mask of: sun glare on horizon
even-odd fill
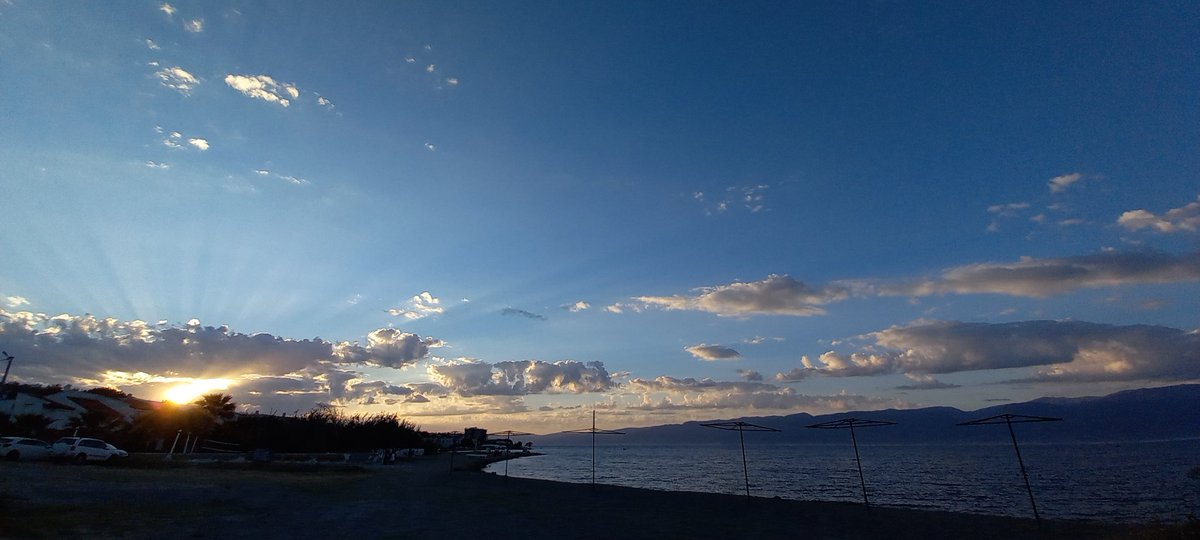
[[[164,395],[164,400],[179,404],[187,404],[193,402],[203,395],[214,391],[225,390],[229,388],[231,381],[227,379],[198,379],[188,382],[179,384],[166,391]]]

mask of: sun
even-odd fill
[[[171,402],[179,404],[188,404],[193,402],[203,395],[211,392],[228,389],[232,381],[225,379],[193,379],[191,381],[179,384],[166,391],[164,395],[164,399]]]

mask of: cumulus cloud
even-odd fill
[[[169,17],[173,16],[173,14],[177,11],[175,7],[168,3],[161,3],[158,10],[163,12]]]
[[[990,293],[1029,297],[1046,297],[1085,288],[1154,283],[1158,284],[1200,281],[1200,253],[1177,255],[1154,252],[1126,252],[1108,251],[1091,255],[1047,259],[1025,258],[1013,263],[984,263],[951,268],[935,278],[880,285],[877,292],[882,295],[920,296],[953,293]]]
[[[368,346],[362,347],[355,343],[342,342],[336,345],[333,352],[342,362],[367,364],[376,366],[398,368],[412,364],[428,355],[430,349],[445,346],[443,341],[430,337],[423,338],[415,334],[392,328],[380,328],[367,335]]]
[[[661,376],[654,379],[632,379],[624,389],[641,395],[642,403],[631,408],[637,410],[722,409],[753,409],[837,411],[864,408],[875,408],[888,405],[897,406],[896,401],[846,394],[823,396],[800,395],[792,388],[754,381],[727,382],[709,379],[679,378]]]
[[[191,33],[199,33],[203,32],[204,28],[204,19],[192,19],[184,23],[185,30]]]
[[[12,295],[14,296],[6,296],[4,300],[7,305],[11,308],[16,308],[31,304],[26,297],[20,296]]]
[[[317,101],[318,105],[322,106],[328,109],[334,109],[335,105],[328,99],[322,96],[318,96]]]
[[[184,69],[178,66],[174,66],[158,70],[154,75],[159,79],[162,86],[172,89],[186,96],[190,96],[191,91],[200,84],[199,79]]]
[[[634,299],[649,306],[655,306],[670,310],[687,310],[714,313],[720,316],[779,315],[805,316],[820,315],[825,313],[822,305],[846,299],[851,294],[849,289],[838,284],[814,288],[784,275],[771,275],[763,280],[749,283],[741,282],[698,289],[698,294],[691,296],[642,296]]]
[[[428,372],[436,383],[461,396],[494,395],[519,395],[549,393],[561,394],[568,393],[574,394],[607,391],[615,384],[601,361],[583,363],[573,360],[550,362],[536,360],[508,361],[492,364],[460,358],[459,362],[442,365],[429,365]]]
[[[265,333],[249,334],[234,331],[226,326],[204,326],[195,318],[180,326],[66,314],[52,316],[24,311],[14,312],[0,310],[0,340],[9,352],[27,359],[22,372],[30,379],[51,382],[96,377],[103,371],[159,374],[172,373],[184,377],[215,377],[236,374],[254,374],[262,376],[282,376],[315,366],[356,363],[400,368],[426,357],[430,348],[441,346],[442,341],[386,328],[370,332],[366,346],[348,342],[334,342],[318,339],[289,339]]]
[[[202,151],[207,151],[210,147],[208,140],[201,138],[189,138],[187,142],[194,147]]]
[[[159,50],[160,46],[157,43],[150,39],[145,39],[144,42],[148,49],[153,50]]]
[[[590,304],[583,300],[579,300],[579,301],[561,306],[562,308],[574,313],[580,312],[588,309],[591,307]]]
[[[500,312],[504,316],[515,316],[537,320],[548,320],[545,316],[516,308],[506,307]]]
[[[228,74],[224,80],[228,86],[251,98],[258,99],[271,103],[275,103],[285,108],[290,106],[292,99],[299,97],[299,91],[294,84],[278,82],[270,76],[264,75],[250,75]]]
[[[1080,173],[1072,173],[1070,174],[1060,175],[1049,180],[1047,184],[1051,193],[1060,193],[1066,190],[1072,185],[1083,179],[1085,177]]]
[[[833,352],[824,353],[818,362],[803,361],[803,373],[833,376],[858,376],[898,372],[917,375],[917,383],[933,381],[920,376],[964,371],[1015,368],[1038,368],[1032,380],[1113,381],[1144,380],[1179,381],[1200,378],[1200,333],[1167,327],[1144,325],[1121,326],[1072,321],[1028,321],[997,324],[938,321],[891,328],[868,335],[874,342],[872,349],[846,355]]]
[[[1200,228],[1200,198],[1197,200],[1178,208],[1171,209],[1161,215],[1154,214],[1143,209],[1133,210],[1122,213],[1117,220],[1117,224],[1127,229],[1135,231],[1145,229],[1166,233],[1197,232]]]
[[[455,77],[449,77],[445,79],[446,84],[450,85],[451,86],[457,86],[459,83],[459,79]]]
[[[409,320],[415,320],[444,313],[444,308],[440,306],[440,299],[432,296],[427,290],[414,296],[409,300],[407,309],[401,308],[393,308],[388,310],[388,313],[393,316],[401,316]]]
[[[686,347],[684,350],[690,353],[697,358],[705,361],[726,360],[735,360],[741,358],[741,354],[734,349],[718,345],[699,344]]]
[[[426,142],[424,145],[425,148],[430,151],[436,151],[436,146],[430,142]]]

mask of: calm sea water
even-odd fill
[[[1200,466],[1200,440],[1161,442],[1074,444],[1022,444],[1021,449],[1039,510],[1044,517],[1132,522],[1181,521],[1189,514],[1200,515],[1200,480],[1187,477],[1189,469]],[[859,445],[870,502],[883,506],[920,508],[1031,517],[1032,513],[1012,445]],[[601,445],[596,450],[596,483],[656,489],[738,494],[745,493],[741,452],[735,438],[731,444],[697,445]],[[748,437],[746,451],[752,495],[802,500],[861,502],[862,495],[851,445],[756,445]],[[506,465],[511,476],[581,483],[591,482],[591,444],[584,446],[545,446],[536,449],[546,455],[512,460]],[[505,462],[490,465],[488,471],[504,474]]]

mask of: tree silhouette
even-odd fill
[[[124,419],[111,417],[102,412],[93,410],[87,410],[78,416],[72,418],[68,424],[68,428],[77,428],[81,434],[96,437],[102,437],[113,431],[118,430]]]
[[[214,393],[210,394],[206,394],[193,403],[210,414],[216,420],[221,421],[233,418],[236,409],[236,405],[232,400],[232,396],[227,394]]]

